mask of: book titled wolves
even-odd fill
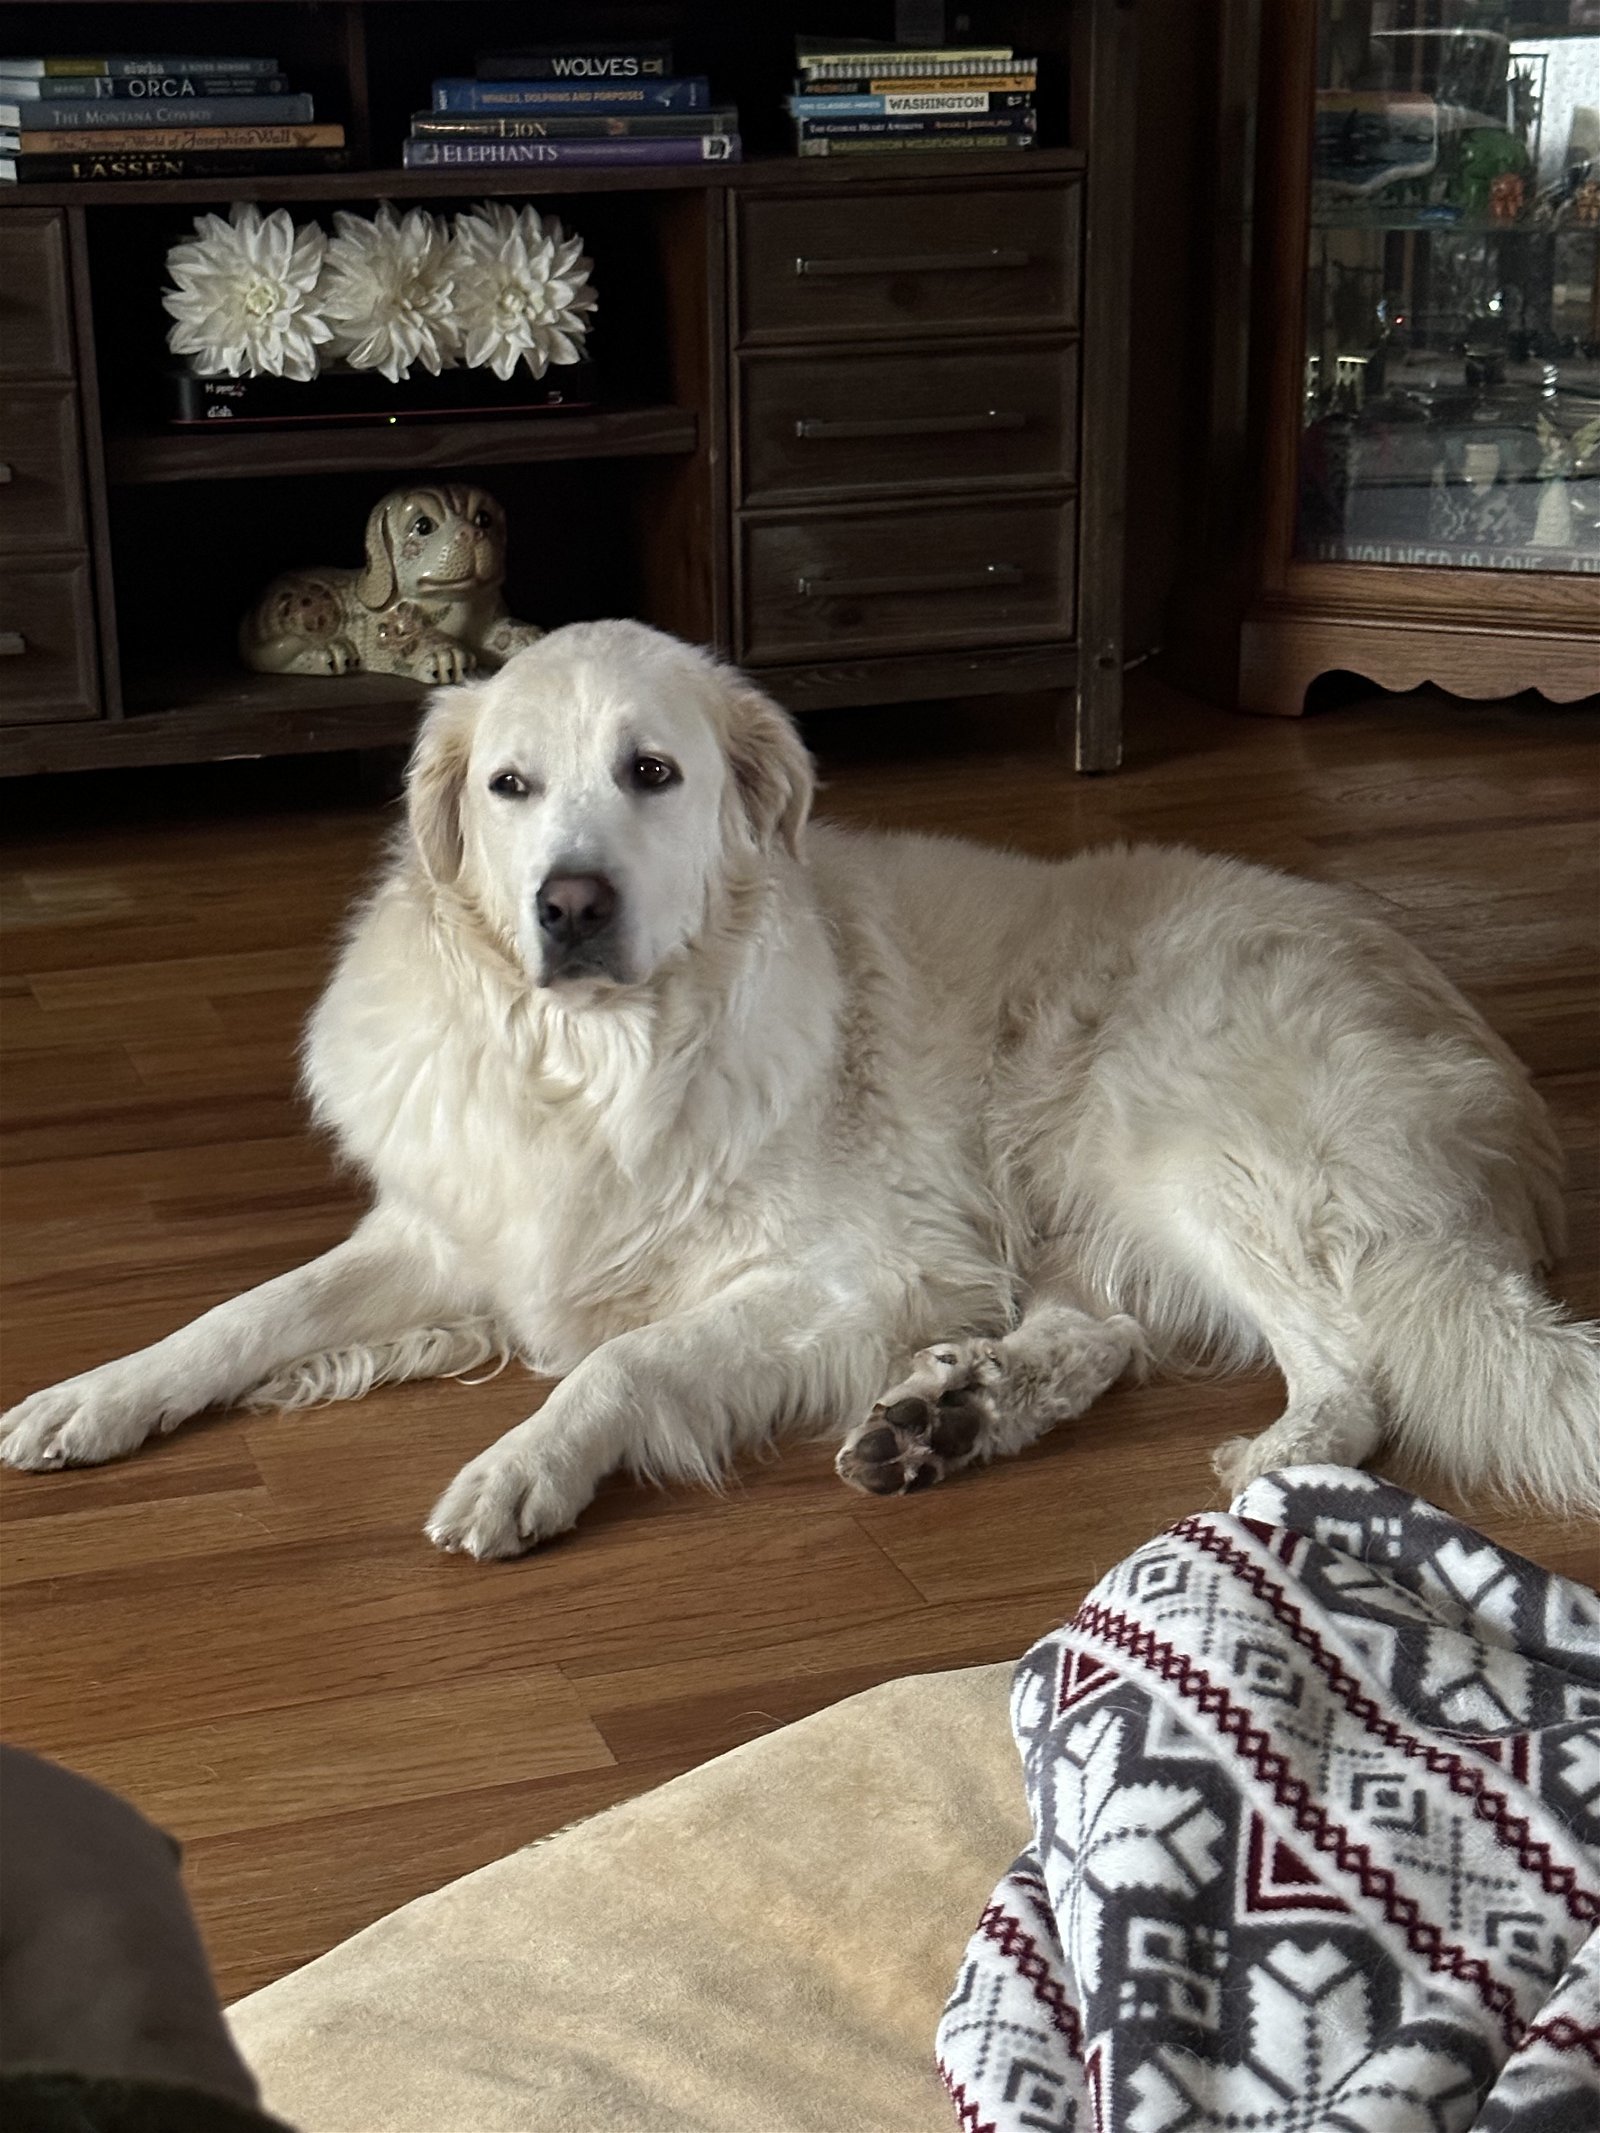
[[[663,41],[612,42],[591,40],[566,46],[541,45],[478,57],[474,71],[481,80],[633,80],[642,77],[666,77],[672,74],[671,45]]]

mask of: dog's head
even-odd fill
[[[364,606],[376,612],[391,606],[399,599],[427,602],[447,601],[502,584],[505,573],[506,533],[503,509],[485,490],[462,484],[436,484],[392,491],[373,508],[366,525],[366,560],[355,589]]]
[[[576,1005],[606,989],[642,984],[700,934],[723,892],[770,863],[780,848],[797,855],[814,788],[810,761],[787,715],[750,684],[685,643],[633,622],[606,622],[565,626],[514,657],[495,676],[435,696],[408,773],[410,831],[427,875],[477,910],[535,983],[560,988]]]

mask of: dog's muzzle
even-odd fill
[[[604,875],[588,873],[552,874],[541,885],[534,900],[543,953],[542,981],[548,984],[566,978],[593,977],[618,978],[616,924],[620,898],[613,883]]]

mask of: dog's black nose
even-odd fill
[[[537,891],[536,908],[540,929],[550,941],[565,947],[589,940],[610,924],[616,912],[617,894],[613,884],[605,877],[593,873],[549,876]]]

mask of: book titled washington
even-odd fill
[[[110,79],[197,73],[238,75],[271,74],[279,71],[277,58],[226,54],[197,55],[156,53],[144,55],[26,57],[0,57],[0,73],[35,78],[105,77]]]
[[[220,124],[307,124],[314,119],[313,99],[308,92],[278,96],[201,98],[143,103],[0,99],[0,126],[40,131]]]
[[[344,148],[275,150],[256,148],[222,150],[131,150],[0,156],[0,183],[169,179],[338,171],[348,166],[349,152]]]
[[[658,166],[742,161],[741,139],[738,133],[716,133],[696,137],[475,141],[407,140],[402,151],[403,167],[410,169],[544,165],[591,166]]]
[[[610,42],[593,40],[566,46],[532,46],[516,51],[479,56],[474,67],[479,79],[630,80],[646,77],[666,78],[672,71],[672,47],[665,41]]]
[[[433,83],[432,104],[435,112],[473,113],[518,110],[561,112],[592,111],[610,116],[649,111],[699,111],[711,105],[709,81],[704,77],[679,77],[654,81],[577,83],[549,81],[480,80],[473,78],[443,78]]]
[[[791,98],[788,106],[791,116],[803,121],[897,116],[908,117],[950,114],[996,114],[1033,107],[1033,92],[962,91],[945,93],[909,93],[887,92],[878,95],[819,98]]]
[[[17,101],[44,100],[75,103],[109,101],[115,102],[170,101],[182,98],[280,94],[288,92],[288,77],[282,73],[236,74],[216,67],[206,72],[126,77],[92,77],[37,79],[7,75],[0,62],[0,95]]]
[[[719,106],[696,112],[608,114],[588,113],[534,115],[529,113],[467,114],[417,113],[411,121],[411,137],[415,140],[458,140],[503,141],[574,138],[644,138],[697,137],[709,134],[732,134],[740,129],[736,106]]]
[[[217,150],[222,151],[336,148],[345,146],[345,128],[336,122],[299,126],[189,126],[149,129],[107,129],[103,131],[0,131],[0,154],[53,155],[110,154],[127,151],[150,153]]]

